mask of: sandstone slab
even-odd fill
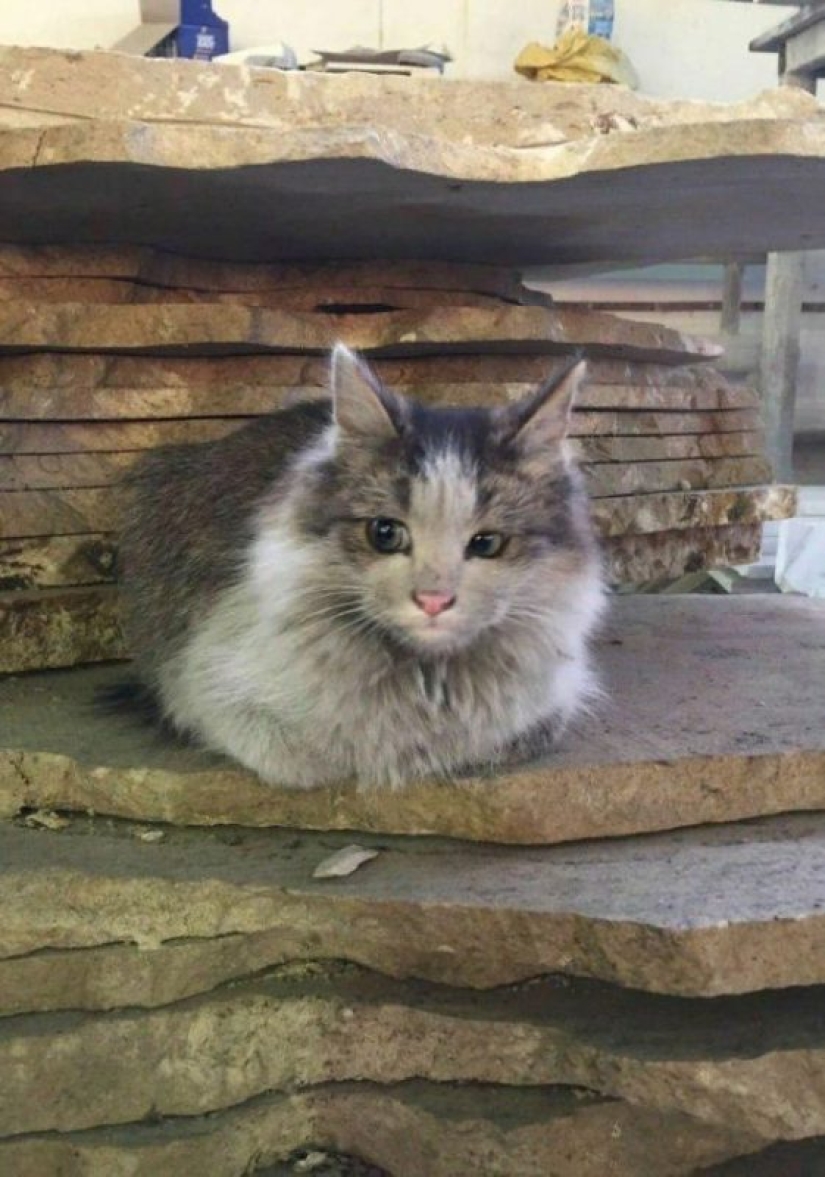
[[[479,1084],[466,1089],[414,1082],[387,1088],[363,1083],[331,1085],[253,1102],[208,1118],[177,1118],[158,1125],[144,1123],[95,1132],[52,1134],[0,1141],[0,1163],[17,1177],[45,1177],[58,1171],[68,1177],[178,1177],[182,1173],[209,1173],[210,1177],[235,1177],[286,1158],[296,1148],[309,1145],[337,1149],[362,1156],[397,1177],[455,1177],[456,1172],[491,1177],[517,1173],[521,1177],[604,1177],[687,1177],[698,1166],[758,1149],[758,1140],[696,1122],[685,1116],[666,1116],[576,1090],[548,1089],[515,1092]]]
[[[395,978],[409,977],[473,989],[489,989],[552,973],[594,978],[646,991],[686,996],[714,996],[825,983],[825,819],[820,814],[776,817],[751,826],[726,826],[571,847],[513,848],[414,842],[386,837],[370,844],[382,853],[348,879],[314,880],[313,869],[343,843],[342,836],[235,830],[231,835],[169,828],[160,843],[136,838],[132,829],[79,818],[58,832],[0,825],[0,896],[5,914],[0,934],[0,962],[9,975],[3,989],[12,1008],[43,1000],[18,986],[52,958],[51,995],[61,1007],[93,1004],[95,992],[120,1005],[128,997],[150,1006],[163,996],[202,991],[262,969],[303,961],[349,961]],[[119,997],[112,982],[126,963],[128,946],[137,946],[138,968]],[[85,974],[91,987],[70,990]]]
[[[755,562],[761,549],[762,526],[757,523],[613,537],[602,544],[609,583],[639,583],[652,580],[675,578],[687,572],[713,567],[736,566]],[[71,587],[111,583],[116,576],[117,550],[115,536],[110,533],[86,533],[75,536],[56,536],[0,541],[0,590]],[[87,461],[95,455],[82,457],[84,468],[88,469]],[[0,458],[0,480],[5,466]],[[10,460],[25,462],[26,458]],[[105,455],[110,459],[118,455]]]
[[[706,568],[735,567],[757,562],[762,547],[762,525],[757,523],[690,529],[614,537],[603,544],[606,573],[611,584],[639,584],[651,581],[675,579],[687,573],[699,571]]]
[[[796,507],[796,487],[772,485],[764,487],[722,489],[702,491],[681,491],[596,498],[591,502],[591,513],[598,535],[607,538],[622,535],[657,533],[664,531],[754,523],[793,517]]]
[[[749,447],[761,453],[760,419],[753,410],[690,413],[645,411],[605,412],[579,410],[572,414],[570,432],[574,440],[586,439],[586,445],[578,448],[582,455],[598,460],[634,461],[633,454],[652,454],[658,458],[706,456],[741,452],[744,436]],[[246,416],[228,416],[203,419],[199,417],[149,420],[17,421],[0,422],[0,455],[19,454],[46,455],[81,452],[119,452],[150,448],[160,445],[186,444],[217,439],[245,423]],[[613,442],[630,438],[641,441],[634,447],[617,447]],[[728,447],[724,439],[729,433],[732,439]]]
[[[307,263],[254,262],[247,263],[192,257],[126,245],[102,247],[65,244],[22,247],[5,242],[0,245],[0,280],[9,287],[28,282],[57,283],[60,289],[71,283],[108,283],[107,290],[125,286],[130,292],[177,291],[202,295],[290,293],[372,289],[377,285],[386,290],[482,294],[510,302],[528,301],[538,293],[524,286],[518,269],[488,265],[408,259],[390,262],[372,258],[362,261]]]
[[[795,511],[797,489],[787,486],[745,487],[727,488],[731,478],[721,477],[722,489],[696,490],[677,490],[655,493],[628,493],[635,475],[632,471],[623,475],[620,467],[616,467],[616,477],[604,476],[596,480],[590,510],[598,534],[606,539],[619,535],[654,533],[689,528],[724,526],[734,523],[755,523],[792,517]],[[119,516],[119,492],[98,484],[91,487],[0,491],[0,538],[63,536],[115,530]]]
[[[456,306],[362,314],[318,314],[235,304],[187,303],[123,305],[46,302],[0,302],[0,350],[47,350],[107,352],[135,351],[150,354],[325,353],[340,339],[369,355],[410,356],[438,352],[511,351],[553,355],[568,354],[586,346],[588,353],[636,362],[682,363],[718,357],[723,350],[718,345],[655,323],[630,320],[604,312],[531,306],[503,306],[492,309]]]
[[[294,400],[325,396],[326,384],[251,385],[230,383],[219,387],[194,384],[149,388],[103,388],[78,385],[45,391],[36,385],[16,389],[10,384],[0,390],[0,419],[9,421],[137,419],[258,415],[278,410]],[[578,409],[623,410],[665,410],[688,413],[738,409],[755,410],[760,407],[754,391],[743,387],[662,387],[587,383],[578,395]],[[397,391],[428,403],[483,405],[518,399],[534,391],[537,383],[490,381],[486,383],[472,382],[456,383],[440,382],[393,385]]]
[[[96,715],[90,705],[96,687],[124,675],[119,667],[34,676],[0,684],[0,704],[4,717],[0,771],[0,812],[11,815],[26,807],[88,811],[138,819],[210,825],[239,824],[431,834],[506,842],[537,843],[626,834],[796,810],[825,808],[825,727],[820,701],[825,699],[825,614],[821,603],[795,598],[616,598],[609,626],[595,650],[608,694],[599,714],[576,725],[552,757],[485,778],[472,776],[453,785],[419,785],[401,793],[355,792],[349,785],[300,793],[268,787],[224,761],[151,739],[144,728],[128,720]]]
[[[0,353],[0,384],[4,392],[20,393],[30,390],[66,396],[72,390],[135,390],[190,389],[214,397],[227,388],[264,394],[269,390],[286,386],[326,387],[330,376],[327,357],[260,353],[243,355],[196,357],[44,352],[21,355]],[[532,384],[545,380],[557,361],[541,355],[478,353],[422,355],[400,359],[372,358],[371,363],[387,384],[399,386],[457,385],[471,383],[483,385]],[[589,360],[587,390],[602,384],[660,389],[677,396],[687,392],[695,396],[734,395],[734,388],[713,366],[702,364],[681,365],[643,364],[596,357]],[[745,404],[695,404],[696,408],[755,407],[752,395]]]
[[[771,480],[772,470],[766,457],[743,457],[638,463],[598,463],[585,469],[585,484],[591,497],[696,489],[716,489],[729,486],[753,485]],[[117,483],[140,455],[139,451],[107,452],[43,455],[0,455],[0,491],[27,491],[85,489],[102,487]],[[15,505],[22,500],[2,499],[12,519]],[[71,495],[64,498],[65,508],[71,503]],[[39,500],[30,498],[29,503],[34,506]]]
[[[47,537],[43,539],[13,540],[0,541],[0,591],[72,587],[111,582],[115,575],[117,554],[113,537],[103,534],[93,534],[77,537]]]
[[[15,673],[47,666],[58,667],[122,658],[125,654],[117,607],[117,596],[110,585],[97,588],[59,588],[24,591],[0,591],[0,674]]]
[[[662,436],[597,436],[575,439],[573,449],[581,460],[587,462],[649,462],[702,459],[712,459],[729,456],[763,456],[765,449],[764,435],[760,432],[707,433],[695,435],[683,434],[670,434]]]
[[[0,302],[10,301],[103,304],[109,305],[172,304],[242,305],[294,311],[326,313],[338,315],[380,311],[384,313],[401,310],[428,309],[435,307],[496,308],[505,301],[495,296],[460,290],[436,290],[377,286],[338,287],[332,290],[307,287],[259,292],[231,291],[226,292],[173,289],[106,279],[29,279],[5,280],[0,276]],[[550,305],[553,300],[537,291],[523,300],[533,305]]]
[[[662,1113],[681,1114],[752,1137],[797,1139],[825,1132],[825,1015],[821,988],[707,1001],[656,997],[591,983],[544,980],[488,994],[473,994],[409,982],[401,984],[342,965],[327,969],[289,968],[191,1000],[156,1009],[79,1017],[72,1013],[22,1016],[0,1024],[0,1061],[4,1078],[0,1136],[49,1131],[71,1131],[162,1116],[191,1116],[225,1109],[269,1093],[351,1081],[391,1085],[422,1079],[437,1083],[496,1083],[508,1088],[575,1087]],[[45,1075],[54,1097],[44,1101],[42,1086]],[[130,1060],[113,1068],[111,1059]]]
[[[652,494],[656,492],[710,489],[756,484],[770,481],[773,472],[767,458],[754,457],[741,458],[671,461],[639,463],[606,463],[590,465],[584,469],[585,484],[591,498],[624,495]],[[0,458],[0,485],[2,485],[2,462]]]
[[[245,422],[245,418],[185,419],[152,421],[30,422],[0,423],[0,453],[49,455],[67,453],[117,452],[152,448],[162,445],[188,444],[218,439]]]
[[[221,62],[218,69],[199,62],[145,59],[104,52],[76,52],[7,46],[2,51],[3,80],[0,101],[7,111],[33,114],[34,121],[76,123],[99,117],[101,89],[112,96],[107,112],[111,118],[150,122],[173,119],[181,123],[214,123],[232,128],[270,126],[285,132],[296,125],[325,126],[341,115],[350,123],[398,124],[398,130],[424,134],[431,119],[446,138],[524,148],[529,144],[564,143],[611,134],[626,137],[641,129],[693,125],[705,121],[726,125],[749,115],[764,120],[780,117],[803,119],[817,109],[805,95],[778,91],[764,93],[739,105],[651,99],[627,90],[590,85],[551,84],[535,87],[515,79],[509,83],[431,79],[412,84],[406,79],[359,74],[336,78],[313,72],[289,75]],[[605,118],[622,114],[629,120],[625,127],[605,125]]]
[[[199,418],[139,421],[29,422],[0,423],[0,458],[17,454],[49,458],[56,455],[97,453],[118,454],[165,445],[188,444],[218,439],[243,424],[246,418],[229,418],[205,420]],[[763,433],[752,431],[721,433],[678,433],[662,435],[610,435],[606,433],[574,438],[572,445],[578,457],[585,462],[633,462],[708,459],[730,456],[761,456],[764,452]],[[14,476],[7,472],[5,482],[10,483]]]
[[[825,1172],[825,1138],[817,1137],[806,1141],[790,1143],[782,1142],[755,1153],[697,1171],[696,1177],[815,1177],[820,1172]]]
[[[3,493],[0,499],[0,538],[30,537],[79,534],[114,529],[118,519],[117,495],[107,488],[94,488],[12,491]]]
[[[0,455],[0,491],[31,491],[102,487],[118,482],[140,455],[139,451],[108,452],[78,452],[66,454],[42,454]],[[7,506],[14,500],[3,499]]]
[[[377,78],[324,78],[194,64],[146,62],[113,55],[5,50],[3,77],[4,130],[0,150],[0,211],[9,238],[25,244],[83,239],[93,244],[142,243],[194,254],[220,253],[238,259],[410,257],[513,263],[594,264],[699,256],[736,256],[772,249],[814,248],[825,242],[825,212],[818,197],[825,165],[825,119],[812,97],[779,92],[733,107],[650,101],[614,88],[455,82]],[[97,121],[100,92],[112,97],[106,122]],[[60,170],[60,207],[53,204],[54,175]],[[747,206],[748,217],[730,214]]]

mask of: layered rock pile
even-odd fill
[[[551,358],[582,345],[594,364],[575,427],[614,579],[643,580],[755,557],[760,522],[792,512],[792,495],[768,483],[754,395],[693,364],[713,357],[712,347],[663,329],[542,305],[503,267],[591,265],[825,244],[825,211],[814,193],[825,170],[825,119],[811,96],[781,91],[733,107],[652,101],[611,88],[304,75],[94,53],[1,49],[0,54],[0,560],[0,615],[11,639],[0,658],[6,672],[123,656],[112,591],[116,499],[109,486],[143,448],[165,441],[197,441],[324,384],[321,352],[338,336],[367,350],[389,380],[431,399],[482,400],[515,395],[547,373]],[[729,215],[745,192],[749,216]]]
[[[15,1177],[205,1174],[226,1177],[265,1170],[301,1146],[357,1153],[395,1177],[546,1177],[645,1177],[816,1172],[825,1155],[825,762],[823,608],[795,600],[640,598],[620,600],[599,652],[616,704],[571,735],[557,758],[490,779],[417,786],[407,793],[355,795],[348,787],[295,796],[265,787],[231,766],[153,741],[138,726],[93,716],[87,704],[108,668],[29,676],[0,685],[4,729],[0,782],[0,1171]],[[376,854],[349,877],[316,878],[331,853],[355,841]],[[777,701],[768,726],[763,696]]]
[[[232,1177],[269,1170],[301,1147],[353,1152],[395,1177],[784,1177],[825,1167],[825,827],[825,648],[822,607],[804,600],[620,598],[598,648],[609,700],[547,761],[394,794],[340,787],[298,794],[267,787],[229,763],[169,744],[128,720],[96,716],[90,700],[120,669],[101,666],[4,677],[0,690],[0,1170],[11,1177]],[[592,362],[573,428],[612,578],[631,581],[754,557],[761,522],[793,511],[792,491],[769,485],[754,393],[726,383],[711,366],[714,348],[664,328],[555,307],[526,292],[517,272],[529,264],[594,265],[825,246],[825,118],[811,97],[786,91],[734,107],[654,102],[614,89],[309,76],[92,54],[0,49],[0,671],[65,666],[123,656],[115,593],[117,479],[147,446],[217,437],[252,416],[324,390],[326,348],[339,336],[364,350],[387,381],[425,399],[463,403],[518,396],[579,346]],[[354,842],[371,852],[353,875],[321,878],[331,855]]]
[[[612,580],[646,580],[720,563],[745,563],[758,555],[761,521],[793,512],[791,489],[770,486],[755,393],[696,363],[715,353],[713,347],[668,329],[582,310],[553,309],[523,287],[514,273],[492,267],[439,264],[241,265],[186,259],[139,250],[0,246],[0,450],[0,608],[13,635],[0,654],[0,668],[13,671],[124,656],[111,583],[116,575],[117,481],[148,446],[212,439],[298,397],[324,395],[327,373],[324,352],[338,337],[363,349],[387,383],[425,400],[443,403],[493,403],[525,394],[578,346],[590,357],[590,377],[573,418],[574,443],[584,466]]]

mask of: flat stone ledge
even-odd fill
[[[122,666],[21,677],[0,682],[3,734],[0,752],[0,815],[12,816],[27,807],[86,812],[174,824],[272,826],[438,835],[492,842],[534,844],[623,835],[800,810],[825,809],[825,607],[819,602],[783,597],[639,597],[614,599],[610,621],[595,651],[605,679],[608,699],[594,718],[577,723],[554,756],[488,777],[470,777],[455,784],[421,784],[399,792],[358,792],[348,785],[312,791],[288,791],[267,786],[227,762],[163,742],[130,719],[96,715],[91,704],[95,688],[123,676]]]
[[[197,415],[223,415],[227,408],[226,398],[243,394],[255,398],[256,411],[270,411],[283,405],[284,389],[327,389],[329,384],[329,357],[264,353],[215,357],[151,357],[144,354],[44,353],[0,355],[0,381],[3,391],[2,405],[14,405],[14,396],[34,392],[40,394],[21,403],[23,420],[39,418],[44,391],[56,397],[61,409],[72,394],[94,392],[107,396],[148,394],[199,396]],[[760,404],[755,392],[733,385],[711,364],[678,365],[638,364],[618,360],[590,359],[580,403],[588,408],[605,408],[605,398],[615,407],[615,398],[601,386],[637,386],[640,409],[660,398],[659,408],[697,409],[756,408]],[[419,356],[403,359],[373,358],[372,364],[385,383],[398,388],[413,387],[423,396],[429,388],[447,385],[460,403],[469,401],[466,385],[486,387],[486,400],[494,401],[496,388],[507,393],[513,385],[535,386],[548,378],[551,362],[539,355],[511,354],[500,355],[481,353]],[[673,404],[678,397],[692,398],[692,403]],[[479,392],[474,393],[471,403],[479,403]],[[0,247],[0,267],[5,255]],[[245,265],[244,272],[256,269]]]
[[[398,1177],[456,1177],[457,1173],[494,1177],[517,1173],[521,1177],[605,1177],[688,1177],[696,1167],[757,1150],[760,1141],[678,1116],[664,1115],[576,1090],[543,1089],[515,1091],[477,1084],[467,1089],[413,1082],[390,1088],[361,1083],[326,1086],[297,1094],[261,1099],[209,1118],[178,1118],[159,1125],[141,1124],[88,1132],[23,1137],[0,1142],[0,1164],[15,1177],[46,1177],[59,1171],[67,1177],[108,1177],[124,1171],[131,1177],[177,1177],[209,1171],[209,1177],[232,1177],[284,1159],[294,1149],[309,1144],[361,1155]]]
[[[802,120],[820,113],[815,101],[801,91],[775,88],[735,104],[655,99],[620,87],[580,84],[530,85],[515,77],[510,81],[410,79],[362,74],[334,77],[317,73],[292,74],[233,64],[139,58],[110,52],[4,46],[0,48],[0,103],[6,117],[28,113],[33,124],[83,123],[100,117],[100,91],[108,93],[107,116],[114,119],[272,128],[282,131],[299,126],[328,126],[335,118],[350,124],[394,125],[401,132],[424,134],[430,130],[449,140],[524,148],[607,137],[634,138],[639,129],[778,119]]]
[[[755,523],[792,517],[795,513],[797,493],[794,487],[771,485],[764,487],[722,487],[706,490],[679,490],[634,494],[616,493],[593,498],[589,510],[598,535],[603,538],[668,531]],[[80,535],[115,530],[120,519],[121,488],[71,488],[20,490],[0,493],[0,539]]]
[[[53,961],[49,984],[59,993],[73,976],[103,1001],[112,1001],[107,962],[127,976],[125,991],[139,1004],[152,1001],[153,985],[169,999],[291,961],[347,960],[396,978],[410,977],[481,990],[553,973],[590,977],[643,990],[687,996],[706,996],[825,983],[825,816],[795,815],[744,827],[726,826],[637,839],[550,848],[462,847],[385,838],[367,841],[381,852],[348,879],[314,880],[314,868],[351,837],[266,831],[167,830],[161,842],[146,842],[129,831],[82,819],[57,832],[0,825],[0,900],[5,914],[0,933],[0,959],[16,1006],[26,976],[35,981],[45,954]],[[128,976],[131,944],[142,948],[133,975]],[[83,959],[74,950],[93,950]]]
[[[814,1177],[821,1172],[825,1173],[825,1138],[817,1137],[801,1142],[781,1142],[755,1153],[697,1171],[694,1177],[793,1177]]]
[[[0,1020],[0,1063],[5,1081],[0,1136],[47,1131],[70,1131],[149,1118],[213,1113],[264,1095],[334,1082],[361,1081],[389,1086],[419,1078],[438,1083],[493,1083],[512,1088],[559,1086],[578,1088],[666,1114],[684,1114],[745,1136],[794,1140],[825,1132],[825,1018],[822,989],[794,990],[710,1001],[655,997],[599,985],[550,979],[482,995],[387,979],[339,964],[328,969],[294,967],[164,1008],[82,1017],[73,1012]],[[55,1098],[45,1101],[39,1096],[46,1073]],[[129,1067],[112,1066],[111,1059],[130,1058]]]
[[[246,353],[327,353],[339,339],[369,355],[410,357],[449,353],[569,354],[584,346],[595,357],[612,357],[640,363],[679,364],[720,357],[723,349],[715,343],[658,324],[626,319],[606,312],[516,305],[487,308],[457,306],[346,315],[302,312],[236,304],[188,303],[113,305],[105,303],[0,301],[0,351],[137,352],[147,355],[214,355]]]
[[[825,243],[825,211],[819,196],[825,170],[825,117],[812,97],[776,92],[734,106],[649,100],[614,87],[455,82],[377,78],[314,78],[225,66],[148,62],[123,56],[6,49],[0,90],[4,129],[0,135],[0,215],[17,242],[72,241],[145,243],[176,251],[263,260],[380,256],[570,266],[819,247]],[[101,92],[112,98],[106,121],[97,121]],[[62,200],[56,209],[51,193],[59,170]]]

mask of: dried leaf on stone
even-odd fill
[[[378,856],[378,851],[369,849],[356,844],[351,844],[336,852],[325,859],[313,870],[313,877],[319,879],[345,877],[353,873],[362,865]]]

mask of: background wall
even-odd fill
[[[136,0],[50,0],[46,3],[36,4],[28,0],[0,0],[0,43],[73,48],[107,47],[130,29],[138,18],[139,5]]]
[[[346,47],[356,44],[384,47],[414,46],[430,42],[446,44],[456,59],[450,72],[453,77],[511,77],[514,56],[530,40],[552,41],[561,0],[387,0],[213,0],[213,8],[230,23],[233,50],[286,40],[305,58],[316,48]],[[732,100],[745,97],[776,82],[775,58],[748,53],[747,41],[782,17],[774,6],[709,0],[616,0],[615,41],[628,53],[640,76],[643,90],[656,95]],[[139,0],[52,0],[37,5],[30,0],[0,0],[0,42],[75,48],[108,47],[139,20]]]

